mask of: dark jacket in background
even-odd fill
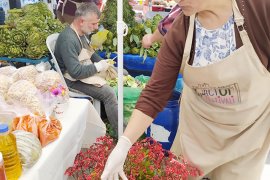
[[[71,24],[74,18],[75,14],[75,12],[77,8],[76,4],[79,5],[80,3],[87,2],[93,2],[100,8],[102,1],[103,0],[58,0],[57,3],[56,17],[63,23],[66,23]]]

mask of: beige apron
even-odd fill
[[[183,154],[186,158],[199,167],[206,174],[210,173],[209,176],[211,180],[259,180],[269,148],[270,140],[270,135],[269,131],[270,123],[270,75],[266,68],[263,66],[254,49],[245,30],[239,30],[241,38],[243,42],[243,46],[236,50],[222,61],[203,67],[193,67],[188,64],[193,36],[194,26],[194,16],[190,18],[190,25],[184,52],[182,67],[184,80],[185,83],[181,100],[180,122],[176,138],[171,150],[177,154]],[[243,17],[237,7],[235,0],[233,0],[233,6],[234,18],[238,29],[243,26],[244,21]]]
[[[96,86],[99,87],[104,86],[102,85],[106,84],[106,79],[116,78],[117,74],[117,73],[113,68],[109,68],[106,72],[100,72],[90,77],[82,79],[79,80],[82,82],[83,82],[87,84],[91,84]],[[82,49],[78,57],[79,60],[81,64],[87,65],[92,64],[91,57],[93,55],[94,51],[90,51],[89,49],[85,49],[78,34],[73,26],[71,25],[70,27],[74,30],[77,35],[82,47]],[[71,81],[77,81],[77,80],[73,78],[66,72],[63,76]]]

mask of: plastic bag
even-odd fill
[[[52,117],[48,120],[44,117],[39,121],[38,127],[39,133],[39,137],[42,147],[43,147],[52,142],[58,138],[61,132],[62,128],[60,121]]]
[[[15,117],[12,122],[12,128],[13,132],[15,130],[22,130],[33,133],[35,135],[38,137],[38,125],[39,121],[37,117],[36,116],[26,115],[25,116]]]
[[[3,123],[8,124],[10,130],[11,128],[12,130],[12,121],[16,116],[17,115],[13,112],[4,111],[0,111],[0,121]]]
[[[8,90],[7,95],[7,102],[11,103],[15,105],[22,105],[22,106],[27,108],[33,113],[40,114],[38,115],[43,115],[44,113],[39,100],[37,97],[37,88],[30,82],[26,80],[20,80],[12,84]]]
[[[18,70],[13,66],[4,66],[6,67],[1,67],[0,70],[0,74],[5,75],[10,77]]]
[[[34,65],[28,65],[30,66],[25,66],[20,68],[13,74],[13,78],[14,82],[21,80],[25,80],[29,81],[33,83],[35,82],[35,78],[38,73],[38,72]]]
[[[138,99],[141,93],[142,89],[140,88],[123,87],[123,99],[124,103],[123,107],[124,119],[124,124],[127,125],[129,121],[131,115],[136,105]],[[117,95],[117,87],[115,90]]]
[[[108,81],[109,80],[117,78],[118,75],[117,72],[113,66],[114,65],[110,65],[108,69],[105,71],[104,71],[97,73],[97,76],[101,77]]]
[[[42,149],[41,144],[38,138],[32,133],[21,130],[18,130],[11,132],[15,135],[16,139],[17,148],[18,150],[21,162],[22,165],[24,169],[32,167],[38,160],[42,152]]]
[[[0,74],[0,96],[1,96],[5,99],[7,95],[8,90],[12,83],[13,83],[12,78],[8,77],[10,76]]]
[[[44,92],[51,88],[56,87],[61,83],[61,78],[59,74],[55,71],[51,70],[47,71],[45,71],[38,74],[35,79],[35,86],[42,92]]]
[[[107,35],[109,31],[105,29],[104,29],[100,31],[93,35],[92,34],[91,40],[91,44],[92,48],[97,49],[99,49],[106,40],[107,39]]]
[[[141,82],[146,84],[146,82],[147,84],[150,79],[150,77],[149,76],[139,75],[140,76],[136,76],[135,79],[140,81]]]
[[[42,62],[40,63],[35,65],[36,68],[38,72],[43,72],[49,70],[50,70],[50,68],[51,66],[49,62]]]

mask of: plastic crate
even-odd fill
[[[145,133],[147,137],[151,137],[157,141],[162,144],[163,149],[170,150],[176,135],[179,123],[179,103],[180,93],[175,91],[163,111],[159,112],[157,116],[152,123],[147,129]]]
[[[42,62],[46,62],[50,60],[51,59],[47,56],[46,56],[44,57],[43,57],[39,59],[31,59],[22,57],[18,58],[12,58],[4,57],[0,57],[0,61],[1,60],[9,62],[18,62],[25,63],[34,64],[38,64]]]
[[[156,63],[156,58],[147,57],[146,59],[138,55],[126,54],[124,56],[124,68],[128,71],[130,75],[134,77],[136,76],[143,75],[147,76],[151,76],[154,67],[155,61]]]

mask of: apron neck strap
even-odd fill
[[[232,0],[232,4],[234,16],[234,20],[241,38],[243,45],[247,44],[251,44],[249,37],[247,34],[247,33],[244,27],[244,18],[239,9],[237,4],[236,0]]]
[[[185,65],[189,59],[190,55],[191,48],[192,44],[194,31],[195,15],[192,15],[191,17],[190,15],[189,28],[185,44],[184,53],[183,52],[182,62],[180,70],[180,73],[184,74],[183,73]],[[246,31],[244,28],[244,18],[241,13],[236,2],[236,0],[232,0],[232,5],[234,16],[234,20],[237,26],[237,28],[240,34],[240,37],[244,45],[245,44],[250,43],[250,41]]]
[[[181,74],[183,74],[184,68],[186,63],[188,62],[185,62],[189,59],[190,55],[191,48],[193,39],[194,28],[195,14],[191,16],[190,15],[189,25],[188,34],[186,39],[184,51],[183,55],[182,60],[180,71]]]
[[[73,29],[77,36],[79,40],[82,47],[83,49],[84,47],[80,37],[75,28],[73,24],[72,24],[70,25],[71,29]],[[85,35],[84,36],[86,39]]]
[[[234,16],[234,20],[238,28],[239,30],[239,28],[243,29],[244,22],[244,18],[241,13],[236,2],[236,0],[232,0],[232,5]]]

